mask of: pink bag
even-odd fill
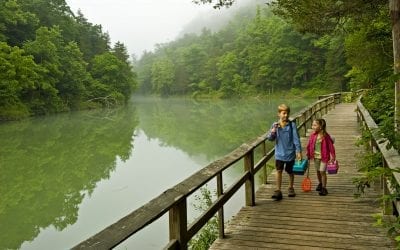
[[[339,168],[339,164],[337,160],[336,160],[332,162],[328,162],[327,166],[327,170],[328,174],[337,174]]]

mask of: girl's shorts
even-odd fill
[[[314,164],[316,171],[325,172],[326,172],[327,166],[328,165],[320,160],[322,159],[314,159]]]

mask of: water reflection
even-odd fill
[[[248,100],[229,100],[195,101],[192,99],[182,99],[172,98],[168,99],[144,98],[137,98],[136,100],[140,122],[140,126],[150,138],[157,138],[163,141],[166,145],[175,147],[184,151],[192,157],[202,155],[206,157],[203,164],[220,157],[231,151],[239,146],[243,143],[258,136],[269,127],[272,122],[277,119],[277,107],[283,100],[273,99],[267,101],[254,99]],[[297,100],[291,100],[287,102],[291,107],[293,114],[309,104],[311,100],[299,99]]]
[[[109,178],[110,172],[115,169],[117,157],[123,160],[130,158],[133,145],[133,132],[138,123],[136,112],[132,107],[107,113],[97,111],[74,114],[66,114],[0,125],[0,249],[15,249],[20,247],[23,242],[32,240],[37,236],[41,229],[52,225],[58,230],[62,230],[77,221],[78,213],[78,207],[85,195],[91,194],[100,180]]]
[[[214,160],[228,153],[241,144],[263,133],[277,116],[276,108],[282,100],[249,100],[197,101],[176,98],[164,99],[135,97],[132,105],[111,112],[93,111],[37,118],[21,122],[0,124],[0,249],[14,249],[18,248],[39,249],[69,248],[127,214]],[[291,106],[293,113],[307,105],[312,101],[303,99],[286,102]],[[154,241],[154,237],[143,238],[142,242],[131,244],[136,246],[149,244],[164,245],[165,240]],[[167,226],[163,225],[162,229],[156,229],[167,237]],[[73,239],[64,240],[67,236]]]

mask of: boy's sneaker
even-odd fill
[[[296,194],[293,187],[291,188],[289,188],[288,191],[288,197],[295,197],[296,195]]]
[[[322,187],[322,183],[319,183],[316,189],[316,191],[321,191]]]
[[[320,192],[319,193],[320,196],[325,196],[329,193],[328,192],[326,188],[322,188]]]
[[[275,190],[273,196],[272,194],[271,198],[277,201],[281,200],[283,198],[282,193],[280,190]]]

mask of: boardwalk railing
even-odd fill
[[[389,180],[391,179],[395,181],[395,185],[399,186],[400,182],[400,173],[398,172],[400,164],[400,156],[398,152],[393,148],[387,149],[387,145],[389,141],[382,137],[379,132],[378,126],[360,100],[360,97],[357,103],[357,119],[360,124],[361,128],[371,133],[369,144],[368,147],[372,152],[380,152],[382,156],[382,166],[385,168],[389,168],[397,171],[391,171],[392,176],[388,177],[382,176],[380,182],[381,180],[381,188],[384,195],[394,194],[394,188]],[[383,209],[385,214],[387,215],[400,212],[400,204],[398,200],[393,201],[385,200]]]
[[[167,190],[160,195],[149,202],[93,236],[77,245],[72,249],[109,249],[115,247],[134,234],[161,217],[165,214],[169,212],[169,242],[165,248],[168,249],[187,249],[189,240],[216,214],[218,214],[219,237],[224,238],[224,205],[244,184],[245,190],[245,206],[254,206],[255,202],[255,174],[263,168],[264,179],[266,182],[266,163],[273,157],[274,153],[273,149],[267,152],[265,134],[248,142],[243,144],[238,148],[222,158],[213,162],[177,185]],[[319,118],[330,110],[334,108],[335,104],[341,101],[342,93],[337,93],[325,96],[302,110],[296,115],[292,117],[296,122],[300,135],[304,136],[315,118]],[[190,195],[201,188],[212,179],[216,179],[217,185],[217,198],[209,208],[192,223],[188,225],[188,219],[187,200]],[[238,179],[230,186],[224,188],[223,172],[243,159],[244,171]],[[262,152],[259,160],[255,161],[255,149]]]

